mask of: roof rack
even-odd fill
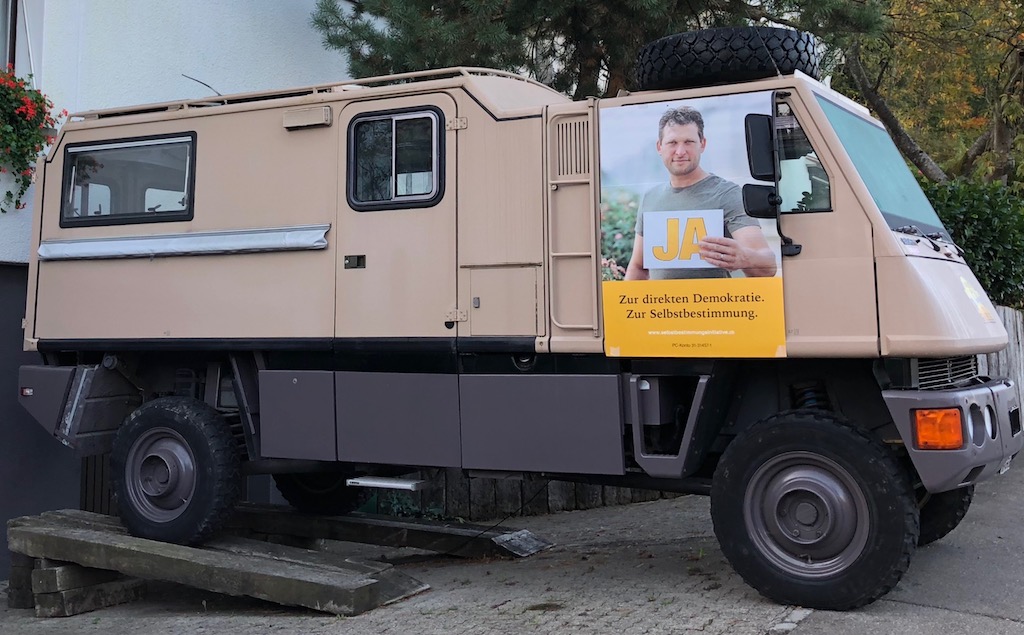
[[[86,111],[71,114],[68,120],[101,119],[129,115],[134,115],[219,106],[310,95],[332,92],[341,92],[361,88],[400,84],[427,80],[457,77],[490,76],[521,81],[557,93],[548,86],[535,80],[510,72],[479,67],[453,67],[449,68],[416,71],[342,81],[341,82],[280,90],[244,93],[207,98],[147,104]]]

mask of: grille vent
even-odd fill
[[[590,158],[590,143],[589,120],[579,120],[560,123],[556,125],[557,163],[557,177],[589,175],[591,171]]]
[[[977,356],[954,357],[931,359],[918,359],[918,388],[924,390],[941,389],[964,385],[970,383],[979,377]]]

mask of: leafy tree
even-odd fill
[[[949,177],[974,175],[1020,188],[1024,185],[1024,78],[1024,4],[1013,0],[978,0],[970,4],[955,0],[889,0],[886,9],[889,26],[880,38],[857,38],[848,45],[846,70],[855,87],[889,129],[904,153],[931,181],[942,181]],[[917,139],[921,147],[916,149],[900,141],[902,137]]]
[[[313,25],[323,34],[325,46],[342,51],[348,59],[351,74],[361,77],[452,66],[483,66],[524,73],[578,99],[590,96],[612,95],[631,85],[635,55],[643,44],[673,33],[708,27],[772,22],[792,25],[836,36],[878,31],[882,15],[875,0],[620,0],[616,1],[552,0],[385,0],[319,0],[312,17]]]
[[[969,4],[954,0],[627,0],[615,2],[559,0],[319,0],[311,19],[327,46],[344,52],[354,76],[361,77],[452,66],[485,66],[527,74],[575,98],[612,95],[631,86],[635,54],[643,44],[671,33],[708,27],[744,24],[781,24],[812,31],[826,44],[826,72],[843,71],[836,79],[842,89],[859,94],[885,124],[908,160],[932,181],[973,174],[1007,183],[1024,183],[1024,76],[1024,40],[1021,35],[1024,7],[1018,0],[982,0]]]

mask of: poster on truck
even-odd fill
[[[602,284],[605,349],[607,356],[757,358],[786,356],[782,272],[779,237],[773,220],[758,220],[746,214],[742,200],[742,186],[757,182],[749,173],[744,121],[747,114],[771,114],[771,92],[636,104],[601,109],[600,119]]]

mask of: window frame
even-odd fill
[[[59,209],[60,228],[91,226],[105,226],[190,221],[194,219],[197,142],[197,134],[194,130],[172,133],[70,143],[63,148],[61,202]],[[83,148],[93,148],[101,150],[106,146],[117,148],[143,147],[147,145],[159,145],[160,140],[173,139],[183,139],[187,137],[190,141],[189,167],[186,179],[186,195],[188,203],[185,210],[170,212],[111,214],[100,216],[68,217],[64,216],[64,209],[74,185],[70,182],[71,176],[72,155]]]
[[[445,191],[445,115],[439,107],[431,105],[418,106],[361,113],[353,117],[348,124],[346,132],[346,199],[350,208],[358,212],[425,208],[435,206],[443,199]],[[433,128],[432,135],[434,154],[433,161],[435,189],[432,193],[425,195],[399,196],[393,190],[391,199],[382,201],[360,201],[355,198],[356,178],[356,148],[355,127],[360,123],[376,120],[389,119],[393,122],[397,119],[414,119],[416,114],[428,117],[432,122]],[[392,167],[396,163],[395,140],[392,136]],[[392,179],[396,178],[393,171]]]

